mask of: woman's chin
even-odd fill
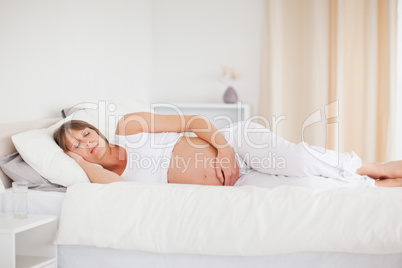
[[[102,147],[98,146],[92,151],[91,156],[97,159],[100,159],[105,155],[105,151],[106,153],[105,147]]]

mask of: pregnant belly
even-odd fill
[[[201,184],[204,185],[222,185],[222,184],[217,177],[214,166],[214,160],[217,154],[217,150],[205,141],[197,137],[182,137],[177,143],[173,149],[167,176],[169,183]]]

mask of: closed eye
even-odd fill
[[[90,133],[91,132],[85,129],[81,132],[82,137],[85,137],[89,135]],[[74,146],[77,150],[78,149],[81,143],[77,138],[75,142],[78,144],[74,145],[75,143],[73,144],[73,148]],[[87,132],[84,132],[85,131]]]

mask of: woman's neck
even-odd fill
[[[99,163],[106,169],[112,171],[117,170],[122,168],[124,169],[126,165],[127,162],[126,151],[124,148],[117,145],[113,146],[108,147],[108,152],[103,163]]]

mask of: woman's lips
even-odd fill
[[[92,155],[92,153],[95,149],[95,147],[96,149],[98,145],[96,145],[92,148],[91,153]]]

